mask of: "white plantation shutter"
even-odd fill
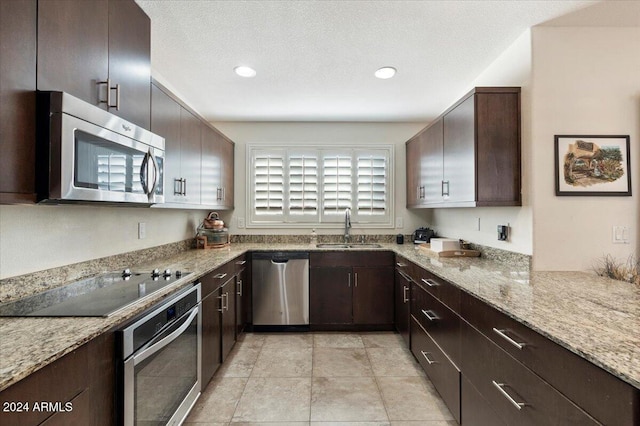
[[[282,155],[274,154],[258,154],[255,158],[253,164],[254,175],[253,184],[254,204],[253,202],[254,212],[257,216],[264,215],[282,215],[284,211],[284,159]]]
[[[316,216],[318,211],[318,183],[319,179],[318,172],[318,160],[316,155],[297,155],[293,154],[289,156],[289,212],[290,216]]]
[[[346,207],[352,210],[352,223],[370,224],[375,227],[393,227],[392,207],[393,203],[393,147],[387,145],[365,149],[350,147],[329,150],[325,147],[285,147],[281,146],[270,148],[248,147],[248,177],[251,189],[247,197],[250,210],[249,227],[261,227],[272,225],[277,227],[330,224],[334,227],[343,221]]]
[[[385,215],[388,209],[387,198],[388,177],[387,172],[387,159],[384,155],[360,153],[357,157],[357,216],[364,216]]]
[[[323,157],[323,215],[343,215],[346,208],[353,208],[352,157],[348,154],[340,154],[336,155],[326,154]]]

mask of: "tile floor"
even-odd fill
[[[288,333],[276,334],[246,333],[238,341],[225,364],[221,367],[200,397],[184,424],[197,426],[240,425],[296,426],[300,425],[407,426],[456,426],[450,413],[398,334],[390,333]]]

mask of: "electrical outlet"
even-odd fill
[[[612,233],[612,242],[616,244],[629,244],[629,236],[630,232],[628,226],[613,226]]]
[[[139,222],[138,225],[138,239],[145,239],[146,237],[146,223],[144,222]]]
[[[243,217],[238,217],[237,220],[237,227],[240,228],[245,228],[245,218]]]
[[[397,217],[395,221],[396,223],[395,227],[399,229],[402,229],[403,227],[403,218],[401,217]]]
[[[498,236],[498,240],[501,241],[506,241],[508,240],[508,236],[509,226],[507,225],[498,225],[497,228]]]

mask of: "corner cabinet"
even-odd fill
[[[234,143],[219,132],[214,128],[207,125],[203,125],[202,130],[202,150],[201,173],[202,184],[201,189],[201,203],[212,208],[227,209],[233,209],[234,205]]]
[[[37,89],[63,91],[107,110],[146,129],[150,129],[150,19],[133,0],[40,0],[38,4]]]
[[[521,206],[521,182],[520,87],[478,87],[471,91],[439,117],[430,125],[406,143],[407,160],[407,208],[499,206]]]

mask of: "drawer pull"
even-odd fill
[[[497,381],[492,381],[492,383],[505,398],[515,407],[519,410],[520,410],[527,404],[525,403],[518,402],[511,397],[504,389],[505,384],[499,383],[495,382]]]
[[[435,363],[436,363],[436,361],[429,359],[428,354],[430,353],[423,351],[421,351],[422,356],[423,356],[430,366],[431,365]]]
[[[401,267],[405,267],[408,265],[400,262],[398,262],[397,261],[396,266],[403,268]]]
[[[407,303],[409,301],[409,297],[408,297],[407,293],[409,289],[409,287],[407,286],[403,286],[403,303]]]
[[[527,344],[517,342],[511,338],[507,335],[505,333],[506,330],[500,330],[496,328],[493,328],[493,331],[504,339],[511,344],[521,350]]]
[[[431,287],[439,286],[437,285],[439,284],[432,279],[426,279],[422,278],[421,281]]]
[[[246,260],[241,260],[243,261],[238,261],[234,263],[237,265],[242,265],[246,264]]]
[[[439,319],[433,312],[426,310],[421,310],[421,311],[425,317],[426,316],[430,321],[435,321]]]
[[[215,275],[214,274],[214,278],[219,279],[224,279],[227,275],[227,273],[219,273]]]

